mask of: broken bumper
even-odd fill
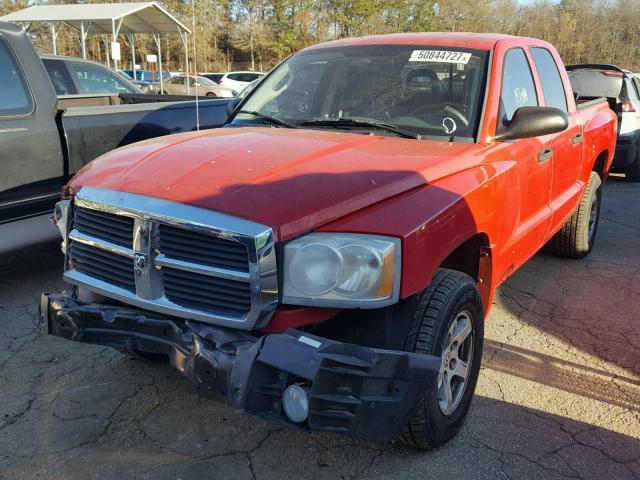
[[[333,341],[296,330],[256,337],[245,332],[188,321],[159,317],[149,312],[105,305],[81,304],[67,296],[56,294],[42,294],[40,313],[40,328],[45,333],[76,341],[167,355],[175,368],[195,382],[222,394],[230,405],[280,425],[308,430],[339,432],[354,437],[378,441],[388,441],[398,438],[414,406],[436,382],[440,361],[437,357],[404,352],[377,349]],[[308,418],[302,423],[291,422],[284,413],[282,402],[284,390],[293,383],[304,386],[308,394]]]

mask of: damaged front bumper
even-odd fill
[[[42,294],[39,325],[43,332],[71,340],[151,353],[166,354],[175,368],[195,382],[222,394],[230,405],[280,425],[308,430],[336,432],[359,438],[378,441],[388,441],[398,438],[413,408],[429,388],[434,388],[440,364],[440,358],[399,351],[384,350],[333,341],[296,330],[256,337],[245,332],[188,321],[159,317],[150,312],[105,305],[81,304],[69,296],[55,294]],[[283,404],[283,392],[292,384],[301,385],[308,396],[308,415],[303,422],[295,423],[287,418]]]

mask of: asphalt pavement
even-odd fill
[[[539,253],[500,288],[486,325],[485,353],[475,400],[467,421],[458,438],[433,453],[416,451],[400,445],[377,444],[329,434],[307,434],[278,428],[234,410],[194,386],[167,365],[152,365],[131,359],[109,348],[78,344],[39,334],[33,324],[41,291],[62,291],[62,259],[58,245],[46,245],[0,259],[0,479],[184,479],[372,479],[640,479],[640,184],[630,184],[615,178],[606,183],[601,221],[594,251],[586,260],[574,261]]]

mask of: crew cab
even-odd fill
[[[592,250],[598,225],[602,183],[607,176],[616,143],[616,116],[604,98],[576,105],[567,74],[555,49],[543,40],[498,35],[457,33],[415,33],[338,40],[303,49],[280,64],[234,108],[225,129],[156,138],[112,151],[82,169],[68,184],[55,212],[65,254],[64,279],[73,287],[65,294],[42,294],[39,320],[43,332],[76,341],[106,345],[143,358],[166,357],[182,374],[222,394],[231,405],[278,424],[306,430],[331,431],[381,442],[399,437],[416,448],[435,448],[455,436],[467,415],[479,373],[483,344],[483,325],[497,287],[548,242],[558,255],[580,259]]]
[[[103,67],[62,57],[45,56],[46,69],[24,31],[13,24],[0,22],[0,179],[0,254],[35,243],[56,238],[59,234],[49,219],[62,187],[77,170],[98,156],[114,148],[151,137],[195,130],[198,116],[200,128],[222,127],[227,118],[227,100],[209,100],[199,102],[198,115],[193,97],[149,95],[138,92]],[[126,93],[97,94],[114,88]],[[52,81],[58,90],[58,97]]]

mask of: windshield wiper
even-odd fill
[[[342,127],[355,127],[372,128],[387,131],[406,138],[421,139],[421,135],[401,129],[395,125],[368,121],[345,118],[341,118],[336,120],[326,119],[322,119],[302,122],[298,125],[303,126],[331,126],[339,128]]]
[[[299,128],[299,127],[286,121],[280,119],[257,111],[240,110],[236,113],[240,113],[249,114],[255,116],[271,124],[287,128]]]

